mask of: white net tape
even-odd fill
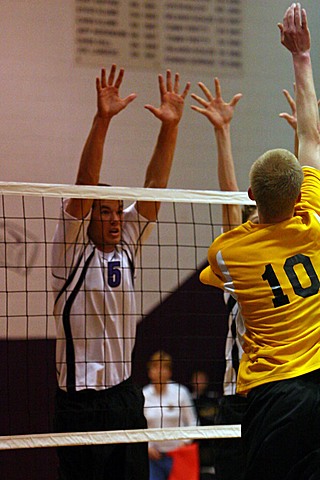
[[[0,182],[0,194],[5,195],[15,195],[34,196],[76,198],[91,198],[118,199],[134,201],[142,199],[146,201],[152,201],[188,203],[230,204],[255,204],[249,198],[247,192],[227,192],[204,190],[163,189],[144,188],[132,187],[106,187],[98,186],[58,185],[6,182]]]
[[[115,431],[72,433],[48,434],[22,435],[0,437],[0,450],[47,447],[69,446],[126,443],[133,443],[154,441],[158,442],[170,440],[198,440],[225,438],[235,438],[241,436],[241,425],[218,425],[203,427],[165,428],[138,430]]]

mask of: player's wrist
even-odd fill
[[[99,126],[104,127],[108,127],[109,124],[112,118],[112,116],[110,115],[98,113],[100,112],[98,110],[94,118],[94,123]]]
[[[310,48],[308,49],[303,51],[291,52],[292,53],[293,61],[300,61],[307,62],[311,62],[311,57]]]
[[[229,133],[230,129],[230,125],[231,121],[228,121],[228,122],[221,124],[213,124],[214,129],[216,133]]]

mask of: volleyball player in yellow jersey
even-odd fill
[[[320,478],[320,257],[320,141],[318,129],[318,107],[313,81],[310,54],[310,34],[305,10],[298,4],[292,4],[285,13],[283,24],[279,24],[282,44],[292,53],[296,85],[296,98],[300,165],[294,155],[283,149],[267,151],[251,167],[249,196],[257,202],[259,225],[248,222],[218,237],[209,248],[209,267],[201,273],[201,280],[231,293],[238,302],[245,322],[244,349],[239,371],[237,391],[248,395],[248,408],[242,428],[246,459],[245,480],[310,479]]]

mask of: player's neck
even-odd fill
[[[279,216],[264,215],[259,212],[259,223],[262,224],[274,224],[283,222],[288,220],[294,216],[294,212],[292,212],[292,214],[279,215]]]
[[[167,383],[154,383],[154,387],[158,395],[164,394],[166,392],[167,388]]]

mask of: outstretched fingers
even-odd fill
[[[100,90],[107,87],[111,87],[113,86],[118,89],[119,89],[120,86],[122,82],[124,74],[124,68],[120,68],[118,76],[115,82],[114,83],[116,71],[116,64],[112,64],[107,80],[106,69],[102,67],[100,78],[98,76],[96,79],[96,85],[98,90]]]
[[[186,86],[185,86],[184,90],[181,95],[181,98],[184,99],[185,99],[188,94],[189,90],[190,92],[191,82],[187,82]]]
[[[158,108],[157,108],[150,104],[146,104],[145,106],[144,104],[144,108],[149,111],[154,115],[157,117],[158,115]]]
[[[110,86],[112,86],[114,81],[116,69],[116,64],[112,64],[111,68],[109,73],[108,80],[107,84]]]
[[[296,7],[297,5],[298,4],[294,3],[287,9],[287,12],[284,19],[284,24],[285,28],[289,28],[289,29],[293,27],[295,23],[296,16],[298,16],[298,11],[296,14]]]
[[[125,106],[125,107],[134,100],[137,96],[137,94],[133,93],[129,95],[122,100]]]
[[[222,95],[221,94],[221,87],[219,79],[216,77],[215,76],[214,80],[216,96],[217,100],[218,98],[220,99]]]
[[[229,105],[233,107],[235,107],[239,101],[242,97],[243,96],[242,93],[239,93],[235,95],[234,96],[230,102]]]
[[[171,70],[168,69],[166,72],[166,81],[161,73],[158,77],[159,81],[159,85],[161,100],[168,92],[170,93],[174,93],[178,95],[179,95],[180,85],[180,74],[176,73],[174,78],[174,82],[172,82],[172,75]],[[189,82],[188,81],[181,95],[179,96],[183,99],[185,99],[190,89],[191,83]]]
[[[289,31],[288,30],[293,23],[295,3],[294,3],[289,7],[288,7],[284,14],[283,23],[278,23],[278,27],[280,31],[281,39],[281,43],[284,44],[285,38],[285,31]]]
[[[165,94],[166,94],[166,88],[164,78],[162,74],[159,74],[158,77],[159,85],[160,95],[162,99]]]
[[[308,28],[308,23],[306,10],[303,8],[301,11],[301,26],[303,30],[307,30]]]
[[[171,70],[168,69],[166,72],[166,87],[168,92],[172,92],[173,91],[172,80]]]
[[[103,87],[104,89],[106,86],[106,72],[105,68],[102,68],[101,71],[100,78],[98,77],[96,77],[96,88],[99,93]]]
[[[209,104],[208,102],[201,97],[197,95],[192,93],[191,96],[191,97],[204,107],[207,108]],[[193,108],[193,106],[190,107],[194,110],[198,109],[199,109],[199,107]],[[200,110],[196,110],[198,111]]]
[[[105,88],[107,86],[106,75],[106,70],[107,69],[103,68],[101,70],[101,82],[100,84],[101,88]]]
[[[205,108],[201,108],[195,105],[193,105],[192,104],[191,109],[206,116],[208,116],[207,109]]]
[[[310,49],[310,33],[308,28],[307,15],[305,9],[301,9],[300,3],[293,3],[286,11],[284,16],[283,23],[278,24],[281,34],[281,43],[294,55],[305,53]]]
[[[291,95],[288,90],[284,89],[283,92],[284,96],[285,96],[290,107],[293,113],[296,111],[296,105],[295,101]]]
[[[118,76],[114,85],[118,90],[122,82],[124,74],[124,68],[120,68],[120,70]]]
[[[211,102],[214,98],[211,93],[209,89],[208,89],[204,83],[200,82],[198,82],[198,85],[201,89],[205,95],[209,102]]]
[[[180,85],[180,78],[179,73],[176,73],[175,76],[173,89],[174,93],[178,94],[179,93]]]
[[[230,103],[231,107],[235,107],[239,101],[242,97],[242,93],[236,93],[233,98],[232,98]]]

